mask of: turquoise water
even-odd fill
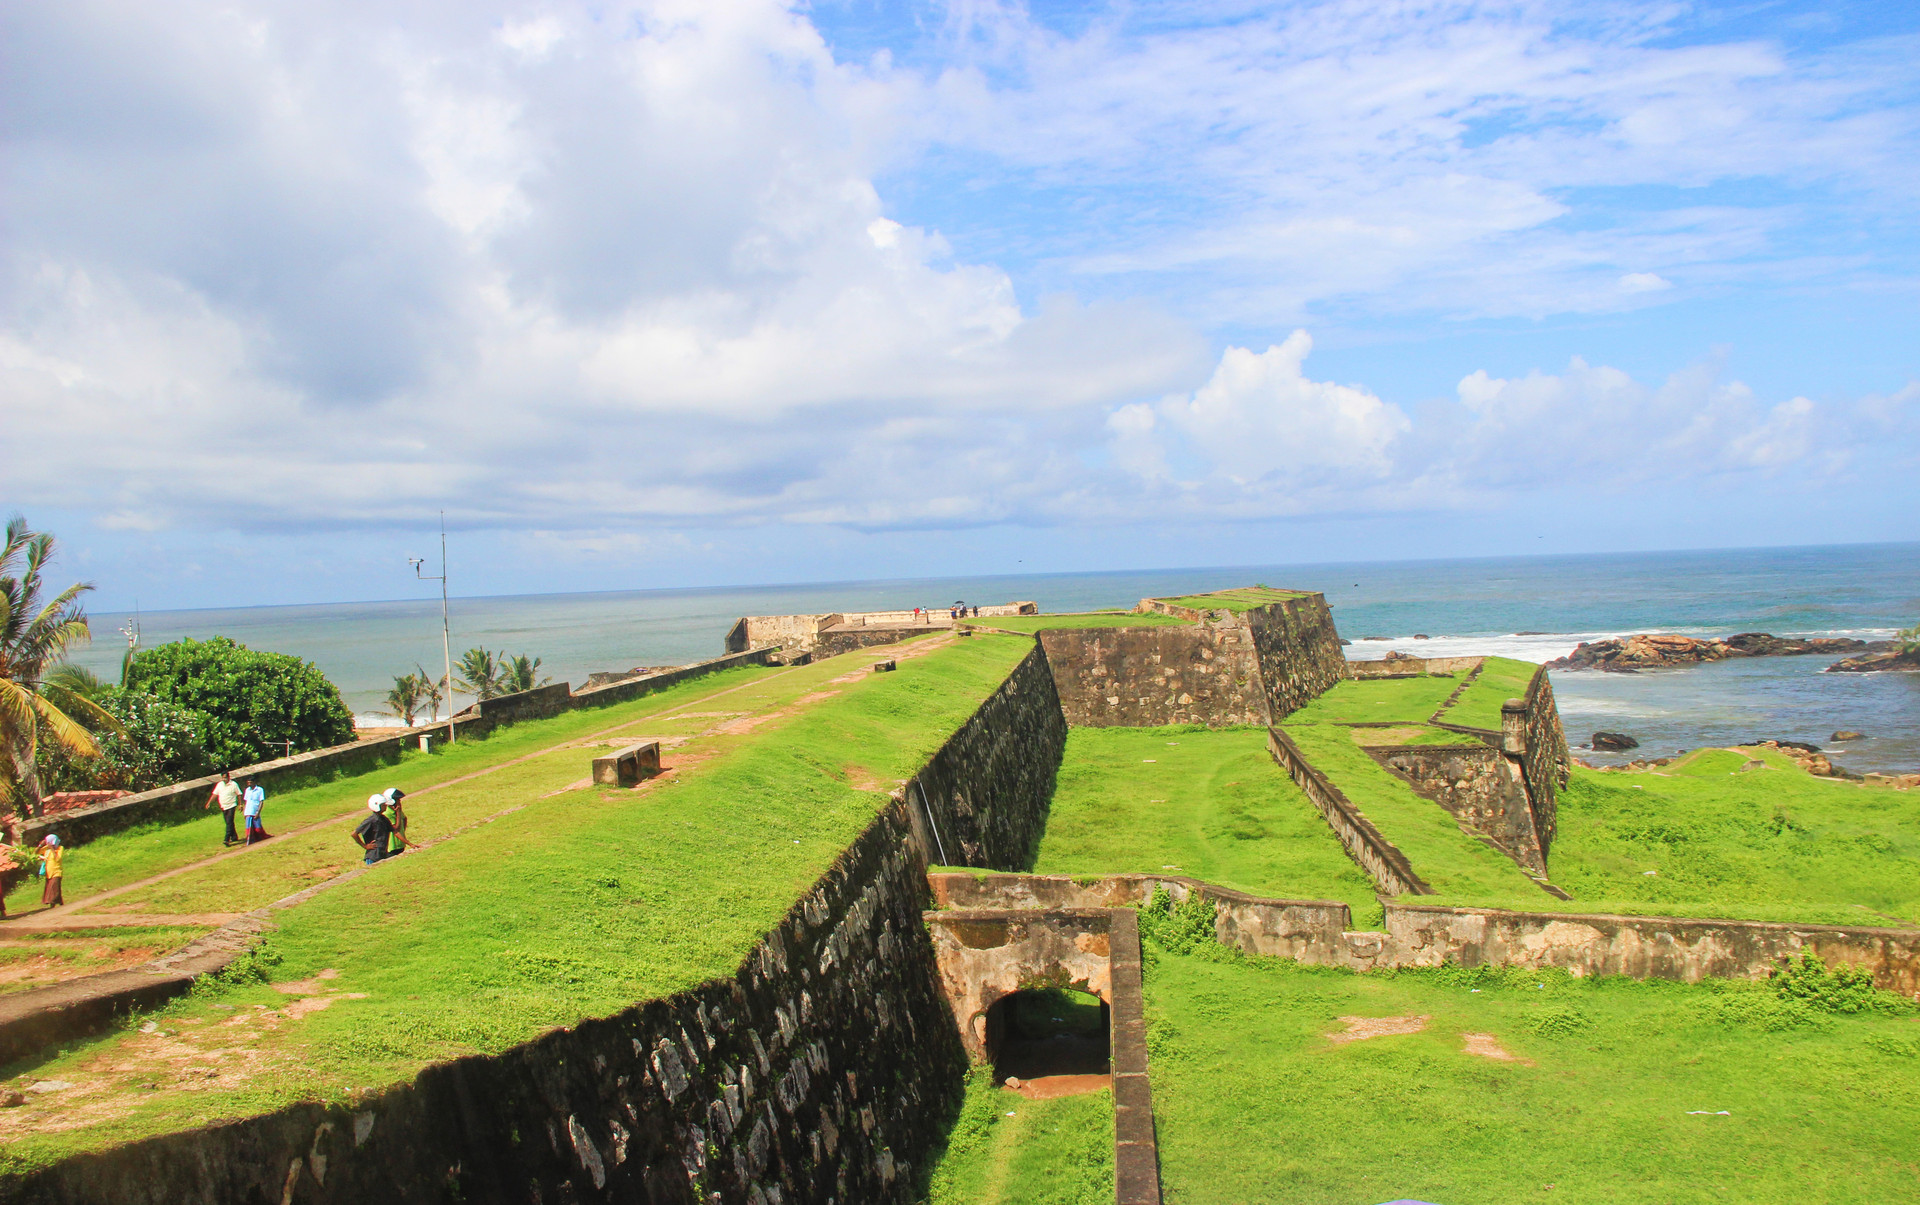
[[[683,663],[721,654],[726,631],[740,615],[925,607],[1032,599],[1048,612],[1130,606],[1139,599],[1258,582],[1325,592],[1351,656],[1377,658],[1391,647],[1432,655],[1495,653],[1537,661],[1559,657],[1580,641],[1646,630],[1710,635],[1749,631],[1881,638],[1920,620],[1920,544],[1784,549],[1215,568],[453,599],[453,654],[473,645],[542,657],[542,674],[578,684],[591,671]],[[1842,749],[1841,763],[1857,770],[1920,769],[1920,674],[1822,675],[1825,658],[1775,658],[1631,675],[1557,673],[1554,684],[1570,736],[1578,744],[1597,728],[1631,732],[1650,753],[1773,736],[1824,743],[1836,728],[1864,730],[1871,739]],[[437,674],[441,660],[439,600],[437,596],[386,602],[143,613],[143,643],[224,634],[252,647],[292,653],[312,660],[337,683],[356,714],[375,714],[393,676],[421,664]],[[117,674],[124,614],[95,615],[96,645],[76,658],[105,674]]]

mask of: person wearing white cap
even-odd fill
[[[388,804],[387,816],[393,831],[388,843],[388,857],[397,856],[415,844],[407,837],[408,820],[402,802],[405,796],[405,792],[396,787],[387,789],[383,794]]]
[[[358,825],[352,834],[353,840],[363,848],[365,855],[365,864],[371,866],[388,856],[388,844],[394,828],[385,813],[388,798],[383,794],[376,794],[369,797],[367,805],[371,814]]]

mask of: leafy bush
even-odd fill
[[[1215,909],[1212,903],[1197,892],[1189,894],[1185,900],[1175,903],[1165,887],[1156,887],[1149,900],[1139,908],[1138,922],[1141,935],[1171,953],[1190,953],[1200,946],[1215,942]]]
[[[1776,995],[1782,1000],[1795,1001],[1825,1012],[1847,1014],[1878,1012],[1900,1015],[1915,1011],[1915,1005],[1901,996],[1874,987],[1872,972],[1864,967],[1849,964],[1830,970],[1821,958],[1811,951],[1804,951],[1797,963],[1789,960],[1772,974],[1771,981]]]
[[[126,685],[197,714],[197,731],[207,759],[213,766],[230,768],[276,758],[290,752],[299,753],[353,740],[352,716],[335,686],[311,663],[286,654],[252,651],[228,638],[216,637],[204,642],[187,639],[141,651],[129,663]]]

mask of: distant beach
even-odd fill
[[[1130,607],[1139,599],[1258,582],[1325,593],[1352,658],[1378,658],[1391,648],[1428,655],[1496,654],[1540,662],[1568,653],[1578,642],[1653,630],[1719,636],[1745,631],[1883,639],[1920,619],[1920,544],[1238,567],[466,598],[452,600],[453,655],[473,645],[542,657],[541,675],[579,684],[592,671],[683,663],[720,654],[726,630],[738,616],[1033,600],[1046,612]],[[1722,663],[1632,675],[1556,672],[1555,687],[1570,737],[1578,744],[1599,728],[1628,731],[1654,756],[1702,745],[1778,737],[1822,744],[1837,729],[1859,729],[1868,739],[1834,748],[1836,759],[1854,771],[1920,769],[1920,674],[1825,675],[1823,657],[1786,657]],[[364,723],[394,723],[378,712],[392,676],[422,666],[437,675],[441,662],[439,600],[417,600],[142,613],[143,643],[225,634],[251,647],[291,653],[316,661]],[[117,673],[125,613],[94,614],[95,643],[76,659],[110,677]]]

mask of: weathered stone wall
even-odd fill
[[[1067,722],[1072,725],[1142,727],[1192,723],[1218,726],[1267,723],[1267,699],[1251,629],[1231,623],[1170,626],[1044,630],[1039,634]]]
[[[1493,747],[1483,744],[1452,746],[1402,746],[1372,747],[1365,750],[1383,767],[1407,783],[1418,794],[1440,805],[1453,815],[1462,828],[1485,837],[1536,876],[1546,874],[1546,846],[1535,829],[1535,814],[1522,779],[1520,764]]]
[[[1285,770],[1323,815],[1353,860],[1373,878],[1384,894],[1434,894],[1430,886],[1414,872],[1409,860],[1371,824],[1354,804],[1320,771],[1311,765],[1285,732],[1275,727],[1269,732],[1269,749],[1276,762]]]
[[[1402,655],[1391,659],[1367,660],[1355,660],[1347,662],[1347,676],[1356,679],[1389,678],[1438,674],[1465,674],[1479,667],[1484,658],[1477,657],[1422,658]]]
[[[1065,747],[1068,729],[1045,655],[1037,644],[1002,684],[902,790],[901,797],[907,804],[928,863],[1019,870],[1030,866],[1037,851]]]
[[[1557,791],[1566,785],[1571,767],[1571,758],[1547,671],[1544,667],[1535,672],[1517,717],[1503,710],[1503,735],[1510,754],[1517,734],[1520,746],[1517,754],[1534,813],[1534,823],[1543,854],[1549,849],[1557,831]]]
[[[990,1058],[989,1012],[999,1000],[1024,990],[1051,986],[1083,991],[1112,1004],[1108,908],[1085,908],[1029,910],[944,910],[925,913],[943,989],[968,1056],[977,1062]]]
[[[1245,951],[1361,970],[1458,964],[1557,967],[1578,975],[1614,974],[1695,982],[1709,977],[1763,979],[1786,960],[1811,950],[1830,965],[1856,965],[1870,969],[1879,987],[1920,999],[1920,930],[1703,919],[1515,911],[1434,905],[1386,898],[1384,932],[1346,932],[1351,916],[1340,902],[1268,900],[1178,876],[1119,875],[1084,881],[1061,876],[947,874],[931,876],[935,901],[942,906],[969,909],[1004,908],[1072,909],[1138,903],[1162,887],[1179,899],[1194,891],[1215,902],[1217,940]]]
[[[552,1033],[502,1054],[439,1064],[354,1106],[305,1105],[70,1159],[36,1175],[0,1182],[0,1197],[19,1203],[279,1201],[297,1205],[326,1202],[497,1202],[911,1201],[916,1159],[934,1147],[961,1091],[967,1061],[937,982],[931,946],[923,926],[924,872],[902,807],[890,805],[731,977]]]
[[[1277,723],[1349,675],[1336,627],[1323,595],[1317,593],[1252,609],[1242,616],[1252,634],[1266,700],[1267,723]]]
[[[1920,930],[1787,924],[1750,921],[1521,912],[1426,905],[1386,902],[1387,940],[1379,957],[1358,966],[1514,965],[1562,968],[1578,975],[1613,974],[1694,982],[1709,977],[1762,979],[1786,960],[1810,949],[1830,965],[1860,965],[1871,970],[1879,987],[1920,998]]]
[[[481,719],[497,724],[549,717],[570,709],[572,705],[572,694],[569,683],[561,682],[479,701],[474,705]]]
[[[689,680],[730,669],[753,665],[771,665],[772,650],[763,648],[733,654],[683,667],[616,681],[603,686],[577,692],[572,697],[572,706],[576,708],[605,706],[625,702],[670,688]]]
[[[936,623],[895,626],[866,626],[838,627],[820,632],[811,645],[812,654],[818,658],[834,656],[864,648],[896,643],[902,640],[932,632],[949,630],[953,625],[943,617]]]

